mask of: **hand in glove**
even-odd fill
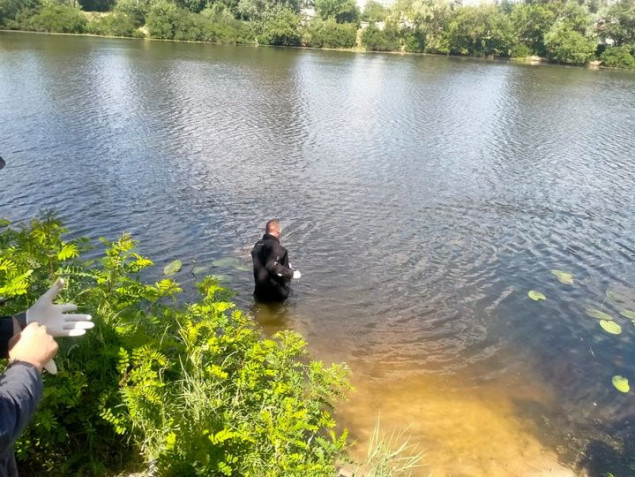
[[[54,337],[75,337],[84,335],[87,330],[95,327],[91,316],[86,314],[80,314],[64,313],[69,312],[76,311],[76,305],[70,304],[57,305],[52,303],[53,300],[62,289],[64,285],[63,279],[59,279],[51,288],[40,297],[32,307],[27,310],[26,315],[26,325],[35,322],[39,323],[45,326],[48,333]],[[51,374],[57,374],[57,367],[52,359],[43,366]]]
[[[293,273],[293,277],[291,278],[296,279],[297,279],[301,278],[301,274],[300,271],[296,270],[294,270]]]
[[[53,304],[52,301],[63,288],[64,284],[63,280],[59,279],[52,287],[39,298],[33,306],[26,311],[26,324],[37,322],[46,326],[48,333],[54,337],[75,337],[84,335],[88,329],[92,329],[94,326],[91,315],[81,314],[64,313],[78,310],[77,306],[72,304]]]

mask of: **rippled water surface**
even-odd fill
[[[635,307],[635,74],[559,67],[535,67],[444,58],[328,52],[0,33],[0,153],[8,163],[0,175],[1,215],[19,222],[50,206],[58,209],[74,232],[96,238],[131,231],[142,241],[141,250],[161,266],[177,257],[228,277],[241,306],[251,310],[267,332],[291,327],[304,333],[316,358],[349,362],[357,390],[341,409],[340,418],[364,444],[379,415],[386,432],[407,427],[410,440],[426,451],[422,475],[484,476],[507,475],[635,475],[635,395],[616,392],[610,381],[617,373],[635,381],[635,325],[618,313]],[[271,310],[252,304],[250,271],[211,266],[215,259],[232,257],[249,266],[249,250],[269,217],[281,217],[292,264],[304,273],[288,305]],[[622,335],[607,335],[585,311],[589,305],[608,312],[623,326]],[[573,285],[560,284],[549,271],[566,270],[576,277]],[[531,288],[544,292],[548,300],[536,303],[526,296]],[[194,280],[187,265],[179,278],[188,284]]]

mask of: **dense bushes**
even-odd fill
[[[402,33],[404,44],[404,51],[412,53],[421,53],[425,51],[426,43],[426,35],[424,31],[420,29],[414,28],[403,28]]]
[[[632,48],[625,46],[619,47],[607,47],[600,57],[604,66],[610,67],[627,68],[631,69],[635,68],[635,58],[633,55],[635,52],[635,48]]]
[[[587,37],[565,24],[559,24],[554,26],[545,36],[545,45],[547,52],[547,57],[553,61],[566,64],[584,64],[593,58],[596,50],[596,42],[592,39]]]
[[[472,56],[496,56],[509,57],[515,44],[515,37],[512,24],[508,16],[499,11],[494,5],[486,7],[465,7],[458,11],[449,22],[446,32],[451,53]]]
[[[323,21],[318,19],[312,22],[307,29],[307,36],[305,43],[307,46],[319,48],[352,48],[356,46],[357,38],[357,29],[356,25],[348,23],[340,24],[332,20]]]
[[[106,15],[99,15],[95,16],[88,22],[87,31],[92,34],[108,36],[133,37],[142,37],[142,35],[136,28],[132,20],[128,15],[116,11],[115,13]]]
[[[55,4],[51,4],[42,7],[32,16],[24,21],[23,25],[29,30],[44,32],[69,33],[82,33],[86,31],[87,21],[81,11],[77,8],[64,5]]]
[[[366,49],[370,51],[396,51],[401,49],[401,41],[399,31],[395,25],[386,25],[383,30],[379,29],[375,24],[370,24],[363,32],[361,38],[361,42]]]
[[[254,41],[254,35],[249,23],[237,20],[219,20],[214,12],[203,12],[203,14],[193,14],[185,10],[177,8],[174,4],[164,2],[153,5],[147,17],[147,28],[152,38],[192,41],[206,41],[220,43],[248,43]]]
[[[300,21],[298,16],[290,9],[283,7],[276,7],[265,15],[261,33],[258,37],[259,43],[280,46],[301,46]]]
[[[327,366],[307,358],[304,340],[295,332],[284,332],[263,340],[249,317],[234,309],[229,293],[210,276],[198,285],[200,297],[191,304],[180,305],[175,301],[181,290],[169,275],[151,284],[138,277],[153,262],[135,253],[133,240],[127,235],[112,243],[104,241],[105,251],[96,261],[83,261],[79,254],[88,247],[85,240],[63,241],[65,230],[55,218],[48,217],[23,228],[12,228],[4,221],[0,227],[0,295],[13,298],[2,312],[8,314],[26,309],[47,287],[54,276],[65,276],[69,285],[61,300],[76,302],[82,311],[91,313],[97,327],[82,338],[62,343],[56,360],[60,373],[45,376],[45,396],[36,415],[16,447],[19,460],[28,464],[25,475],[39,475],[47,470],[58,475],[97,474],[127,465],[138,455],[160,475],[335,475],[335,461],[346,448],[346,435],[335,435],[331,407],[347,388],[347,368],[341,365]]]

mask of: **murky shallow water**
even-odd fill
[[[619,394],[610,383],[616,373],[635,380],[635,326],[618,311],[634,306],[635,74],[556,67],[541,68],[457,59],[234,47],[0,33],[0,153],[9,164],[0,174],[2,215],[20,221],[43,207],[56,207],[78,234],[111,237],[130,230],[142,241],[141,249],[161,266],[176,257],[229,277],[241,307],[252,309],[250,273],[230,267],[212,267],[212,260],[230,256],[249,266],[249,251],[267,218],[281,217],[285,226],[283,241],[302,276],[288,305],[272,312],[255,307],[255,316],[266,332],[292,327],[304,333],[316,358],[350,363],[357,391],[340,411],[342,421],[365,443],[379,414],[385,431],[409,427],[410,440],[426,451],[422,475],[503,475],[632,474],[634,394]],[[621,336],[608,335],[584,311],[590,305],[611,313],[623,328]],[[574,285],[561,285],[549,271],[558,268],[575,274]],[[544,292],[548,300],[536,304],[526,296],[531,288]],[[191,284],[191,266],[185,267],[179,279]],[[618,291],[624,298],[607,300],[606,290]]]

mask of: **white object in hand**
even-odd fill
[[[301,272],[297,270],[294,270],[293,275],[293,279],[297,279],[301,278]]]
[[[58,279],[56,283],[36,301],[34,305],[27,310],[26,315],[26,323],[38,322],[46,327],[48,333],[54,337],[76,337],[84,335],[86,331],[94,327],[91,316],[87,314],[81,314],[67,313],[77,310],[77,306],[72,304],[53,304],[53,300],[63,288],[64,284],[63,279]],[[50,374],[57,374],[57,368],[53,360],[50,360],[44,367]]]
[[[63,280],[59,279],[49,290],[38,299],[34,305],[27,310],[26,315],[26,321],[27,325],[33,322],[37,322],[45,326],[49,334],[54,337],[75,337],[84,335],[86,331],[94,327],[91,315],[83,314],[66,313],[78,310],[77,306],[72,304],[53,304],[52,301],[63,288],[64,284]]]

